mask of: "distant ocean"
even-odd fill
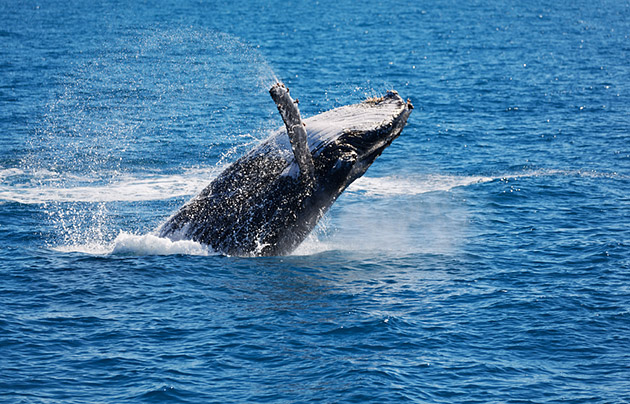
[[[222,2],[153,0],[140,2],[0,0],[0,403],[307,403],[630,403],[630,2],[624,1],[313,1]],[[283,124],[267,89],[276,79],[285,82],[306,117],[394,89],[416,106],[402,134],[336,202],[312,234],[291,256],[263,258],[225,257],[191,241],[174,242],[154,236],[153,231],[233,161]]]

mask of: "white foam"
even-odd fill
[[[434,174],[430,174],[425,177],[399,177],[395,176],[377,177],[362,177],[356,180],[348,189],[349,192],[361,192],[368,196],[375,196],[380,197],[387,196],[416,195],[430,192],[441,191],[449,191],[456,187],[488,182],[493,181],[495,178],[482,176],[455,176]]]
[[[0,181],[4,181],[6,177],[7,178],[14,176],[23,175],[24,171],[20,169],[16,168],[10,168],[8,169],[0,169]]]
[[[49,202],[128,202],[162,200],[195,195],[211,182],[219,170],[214,168],[186,170],[183,174],[163,175],[150,175],[143,177],[138,177],[130,175],[121,176],[116,180],[107,184],[88,184],[95,179],[86,178],[78,179],[73,177],[73,181],[84,184],[76,186],[56,186],[45,180],[40,180],[36,187],[32,183],[11,185],[0,183],[0,201],[16,202],[26,204],[39,204]],[[3,169],[2,174],[8,176],[21,174],[17,170],[6,174]]]
[[[121,232],[114,241],[114,246],[111,254],[116,255],[173,255],[177,254],[188,255],[197,255],[206,256],[213,253],[210,248],[199,243],[189,240],[171,241],[170,239],[158,237],[152,234],[140,235],[135,235],[124,232]]]
[[[64,252],[77,252],[85,254],[105,256],[108,255],[131,255],[135,256],[156,255],[195,255],[206,256],[215,254],[210,248],[194,241],[188,240],[173,241],[169,239],[156,236],[152,234],[137,235],[125,232],[120,232],[113,242],[91,242],[83,244],[74,244],[54,247],[53,250]]]

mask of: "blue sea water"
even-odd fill
[[[419,403],[630,403],[630,1],[346,1],[256,1],[239,3],[204,1],[0,1],[0,403],[414,402]],[[309,239],[291,256],[265,258],[224,257],[192,242],[174,243],[150,235],[153,230],[231,162],[283,123],[266,91],[277,78],[287,83],[305,117],[394,89],[416,106],[404,132],[360,179],[341,196]]]

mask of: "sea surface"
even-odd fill
[[[630,402],[630,4],[627,0],[485,1],[212,1],[174,0],[114,1],[0,0],[0,403],[218,403],[626,403]],[[267,90],[278,79],[287,84],[306,117],[394,89],[416,106],[402,134],[338,200],[308,239],[290,256],[261,258],[225,257],[191,241],[173,242],[155,237],[155,229],[237,158],[283,124]]]

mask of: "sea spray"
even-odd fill
[[[370,177],[361,177],[352,184],[341,197],[345,202],[341,207],[335,206],[293,255],[308,255],[334,250],[373,254],[390,253],[399,253],[403,254],[426,253],[451,254],[461,240],[465,231],[467,215],[465,207],[453,201],[450,192],[456,188],[489,182],[500,178],[480,176],[430,175]],[[391,206],[397,206],[396,210],[391,210]]]
[[[268,101],[267,88],[278,79],[257,49],[228,34],[200,29],[162,30],[158,27],[133,34],[102,45],[99,52],[76,56],[76,62],[60,80],[59,88],[49,94],[50,100],[42,112],[42,118],[28,142],[29,153],[22,161],[20,170],[26,173],[48,172],[44,177],[33,177],[0,190],[7,199],[27,203],[46,203],[44,212],[57,230],[55,240],[46,240],[48,245],[81,245],[88,242],[100,245],[111,243],[121,227],[111,217],[116,214],[106,202],[146,200],[183,197],[198,192],[215,174],[203,179],[185,178],[183,172],[164,172],[164,167],[173,167],[172,160],[176,159],[179,167],[208,167],[223,166],[245,150],[275,124],[268,119],[274,112],[273,104]],[[136,230],[150,231],[157,223]],[[171,148],[174,137],[180,147]],[[167,180],[159,185],[161,176]],[[122,228],[130,229],[122,222]]]
[[[171,144],[174,136],[186,146],[169,151],[169,157],[198,164],[221,155],[231,146],[243,144],[244,136],[253,140],[272,125],[266,118],[274,113],[273,104],[269,103],[266,86],[275,76],[257,50],[226,34],[194,30],[168,31],[154,31],[106,45],[98,56],[86,60],[80,59],[63,80],[62,91],[50,95],[51,99],[44,111],[42,121],[29,141],[31,153],[23,161],[23,166],[34,169],[43,167],[63,175],[89,173],[94,181],[111,178],[112,170],[128,171],[131,163],[139,163],[147,171],[162,169],[166,162],[160,151]],[[105,169],[110,169],[106,175],[99,175]]]

